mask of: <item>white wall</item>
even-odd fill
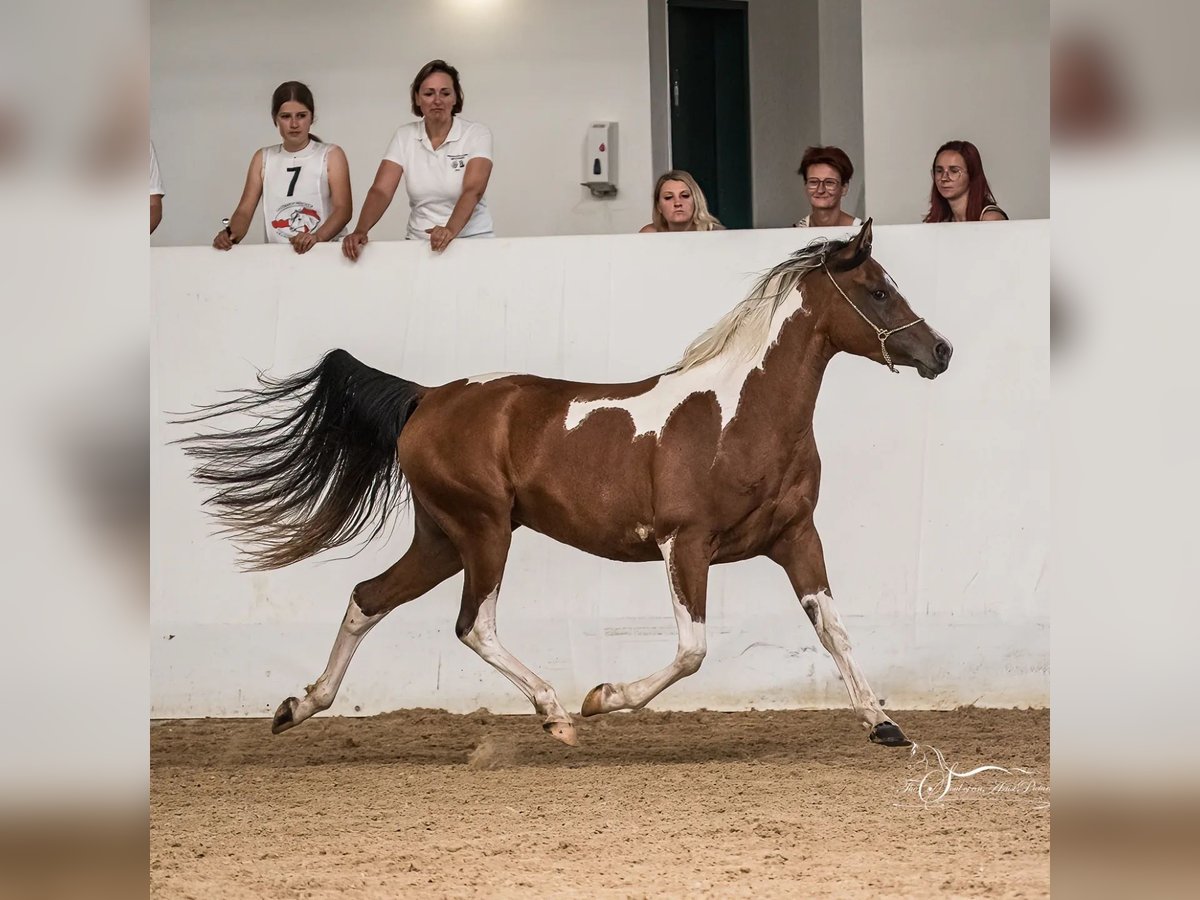
[[[869,213],[883,223],[919,222],[929,209],[929,170],[937,147],[951,138],[971,140],[980,150],[988,178],[998,202],[1013,219],[1049,217],[1049,5],[1047,0],[863,0],[862,7],[865,168],[868,173]]]
[[[316,134],[344,146],[350,162],[356,214],[395,127],[412,119],[407,90],[415,73],[428,59],[443,57],[460,69],[466,98],[465,117],[489,124],[495,139],[495,168],[487,195],[499,236],[635,231],[648,220],[648,186],[652,184],[649,115],[647,7],[642,0],[438,0],[357,0],[350,4],[262,0],[247,4],[236,0],[151,0],[151,128],[167,188],[163,223],[152,239],[155,245],[208,244],[237,202],[253,150],[280,139],[268,116],[271,92],[284,79],[302,80],[313,89],[318,110]],[[591,120],[619,121],[618,197],[597,201],[581,186],[584,131]],[[402,239],[408,203],[402,191],[372,237]],[[261,241],[262,228],[257,220],[247,240]]]
[[[849,156],[856,170],[843,205],[844,209],[859,217],[865,217],[867,173],[864,166],[862,34],[861,0],[819,0],[820,64],[820,138],[822,144],[841,147]]]
[[[821,141],[821,50],[817,0],[750,0],[748,8],[749,29],[754,221],[756,228],[788,227],[810,210],[797,169],[805,147]]]
[[[384,569],[407,547],[410,519],[401,516],[389,540],[349,559],[305,562],[274,573],[238,574],[231,544],[212,536],[183,453],[165,442],[188,431],[166,426],[164,412],[215,400],[219,389],[250,385],[256,365],[280,374],[306,368],[330,347],[343,346],[368,363],[429,385],[478,372],[515,369],[584,380],[626,380],[664,369],[691,339],[743,296],[754,274],[796,249],[796,231],[781,229],[705,234],[545,238],[456,243],[440,258],[415,243],[379,243],[354,267],[326,245],[301,258],[283,248],[249,247],[228,255],[197,247],[152,250],[154,377],[152,387],[152,710],[154,715],[266,715],[320,673],[353,584]],[[883,227],[876,230],[876,252],[919,312],[956,343],[955,361],[946,376],[932,383],[847,356],[833,360],[815,422],[825,467],[818,518],[837,601],[864,670],[890,707],[1048,703],[1048,599],[1042,584],[1048,531],[1047,394],[1048,221],[984,225]],[[663,666],[675,653],[675,630],[660,564],[621,564],[592,558],[523,529],[516,536],[499,611],[500,634],[513,652],[554,683],[570,708],[599,682],[639,677]],[[661,695],[657,708],[846,706],[845,690],[779,569],[762,559],[714,569],[709,592],[709,656],[702,670]],[[370,713],[408,705],[527,712],[524,698],[453,636],[461,581],[457,577],[383,621],[359,649],[333,713]]]

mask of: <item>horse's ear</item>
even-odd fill
[[[873,223],[873,218],[868,218],[862,227],[855,241],[855,245],[865,256],[869,256],[871,252],[873,235],[872,227]]]
[[[847,271],[858,267],[870,257],[872,246],[872,218],[868,218],[857,235],[841,250],[836,254],[832,261],[834,269],[841,271]]]

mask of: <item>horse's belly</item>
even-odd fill
[[[561,542],[597,556],[620,561],[646,561],[662,559],[649,513],[641,514],[627,502],[615,502],[602,496],[582,494],[571,498],[551,498],[537,492],[518,493],[513,512],[514,521]]]

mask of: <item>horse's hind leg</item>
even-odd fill
[[[773,550],[771,557],[785,569],[803,608],[813,625],[819,639],[834,660],[849,694],[852,705],[871,741],[890,746],[907,746],[911,744],[900,728],[886,713],[852,655],[849,637],[835,608],[829,588],[821,544],[815,528],[810,523],[783,541]]]
[[[455,536],[461,548],[466,570],[460,613],[456,625],[456,633],[460,639],[519,688],[543,718],[543,728],[554,738],[570,746],[577,745],[576,731],[570,715],[562,705],[553,687],[529,669],[500,643],[496,629],[496,605],[505,564],[511,541],[511,526],[507,520],[494,522],[491,527]]]
[[[394,608],[420,596],[462,569],[462,560],[453,545],[414,499],[415,532],[412,544],[403,557],[381,575],[359,584],[354,589],[324,672],[306,691],[304,698],[289,697],[283,701],[274,715],[272,730],[276,734],[291,728],[332,704],[344,675],[358,645],[372,627]]]

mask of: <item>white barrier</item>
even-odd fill
[[[744,296],[755,273],[777,262],[816,233],[785,229],[710,234],[587,236],[455,242],[440,258],[418,243],[372,243],[356,266],[327,244],[301,257],[279,247],[153,249],[154,375],[152,394],[152,716],[268,716],[284,696],[299,695],[323,668],[353,584],[386,569],[404,550],[412,533],[410,514],[400,516],[390,536],[349,559],[308,561],[274,573],[240,574],[232,545],[214,536],[181,450],[165,442],[191,432],[168,424],[164,413],[217,399],[217,390],[250,386],[257,366],[279,375],[310,367],[327,348],[343,347],[373,366],[428,385],[488,371],[526,371],[581,380],[629,381],[668,367],[695,336]],[[951,369],[934,383],[841,354],[829,367],[815,418],[825,475],[817,515],[835,596],[861,666],[888,707],[1049,704],[1049,603],[1041,581],[1048,545],[1048,221],[993,224],[877,227],[874,250],[917,311],[956,345]],[[591,557],[522,528],[515,537],[499,608],[499,634],[511,651],[555,685],[570,708],[596,683],[638,678],[660,668],[675,654],[675,628],[661,564],[620,564]],[[781,571],[765,559],[714,568],[708,601],[709,653],[701,672],[669,688],[653,706],[677,709],[847,705],[844,688]],[[460,575],[387,617],[359,648],[331,714],[369,714],[402,706],[528,712],[524,697],[453,635],[461,583]]]

